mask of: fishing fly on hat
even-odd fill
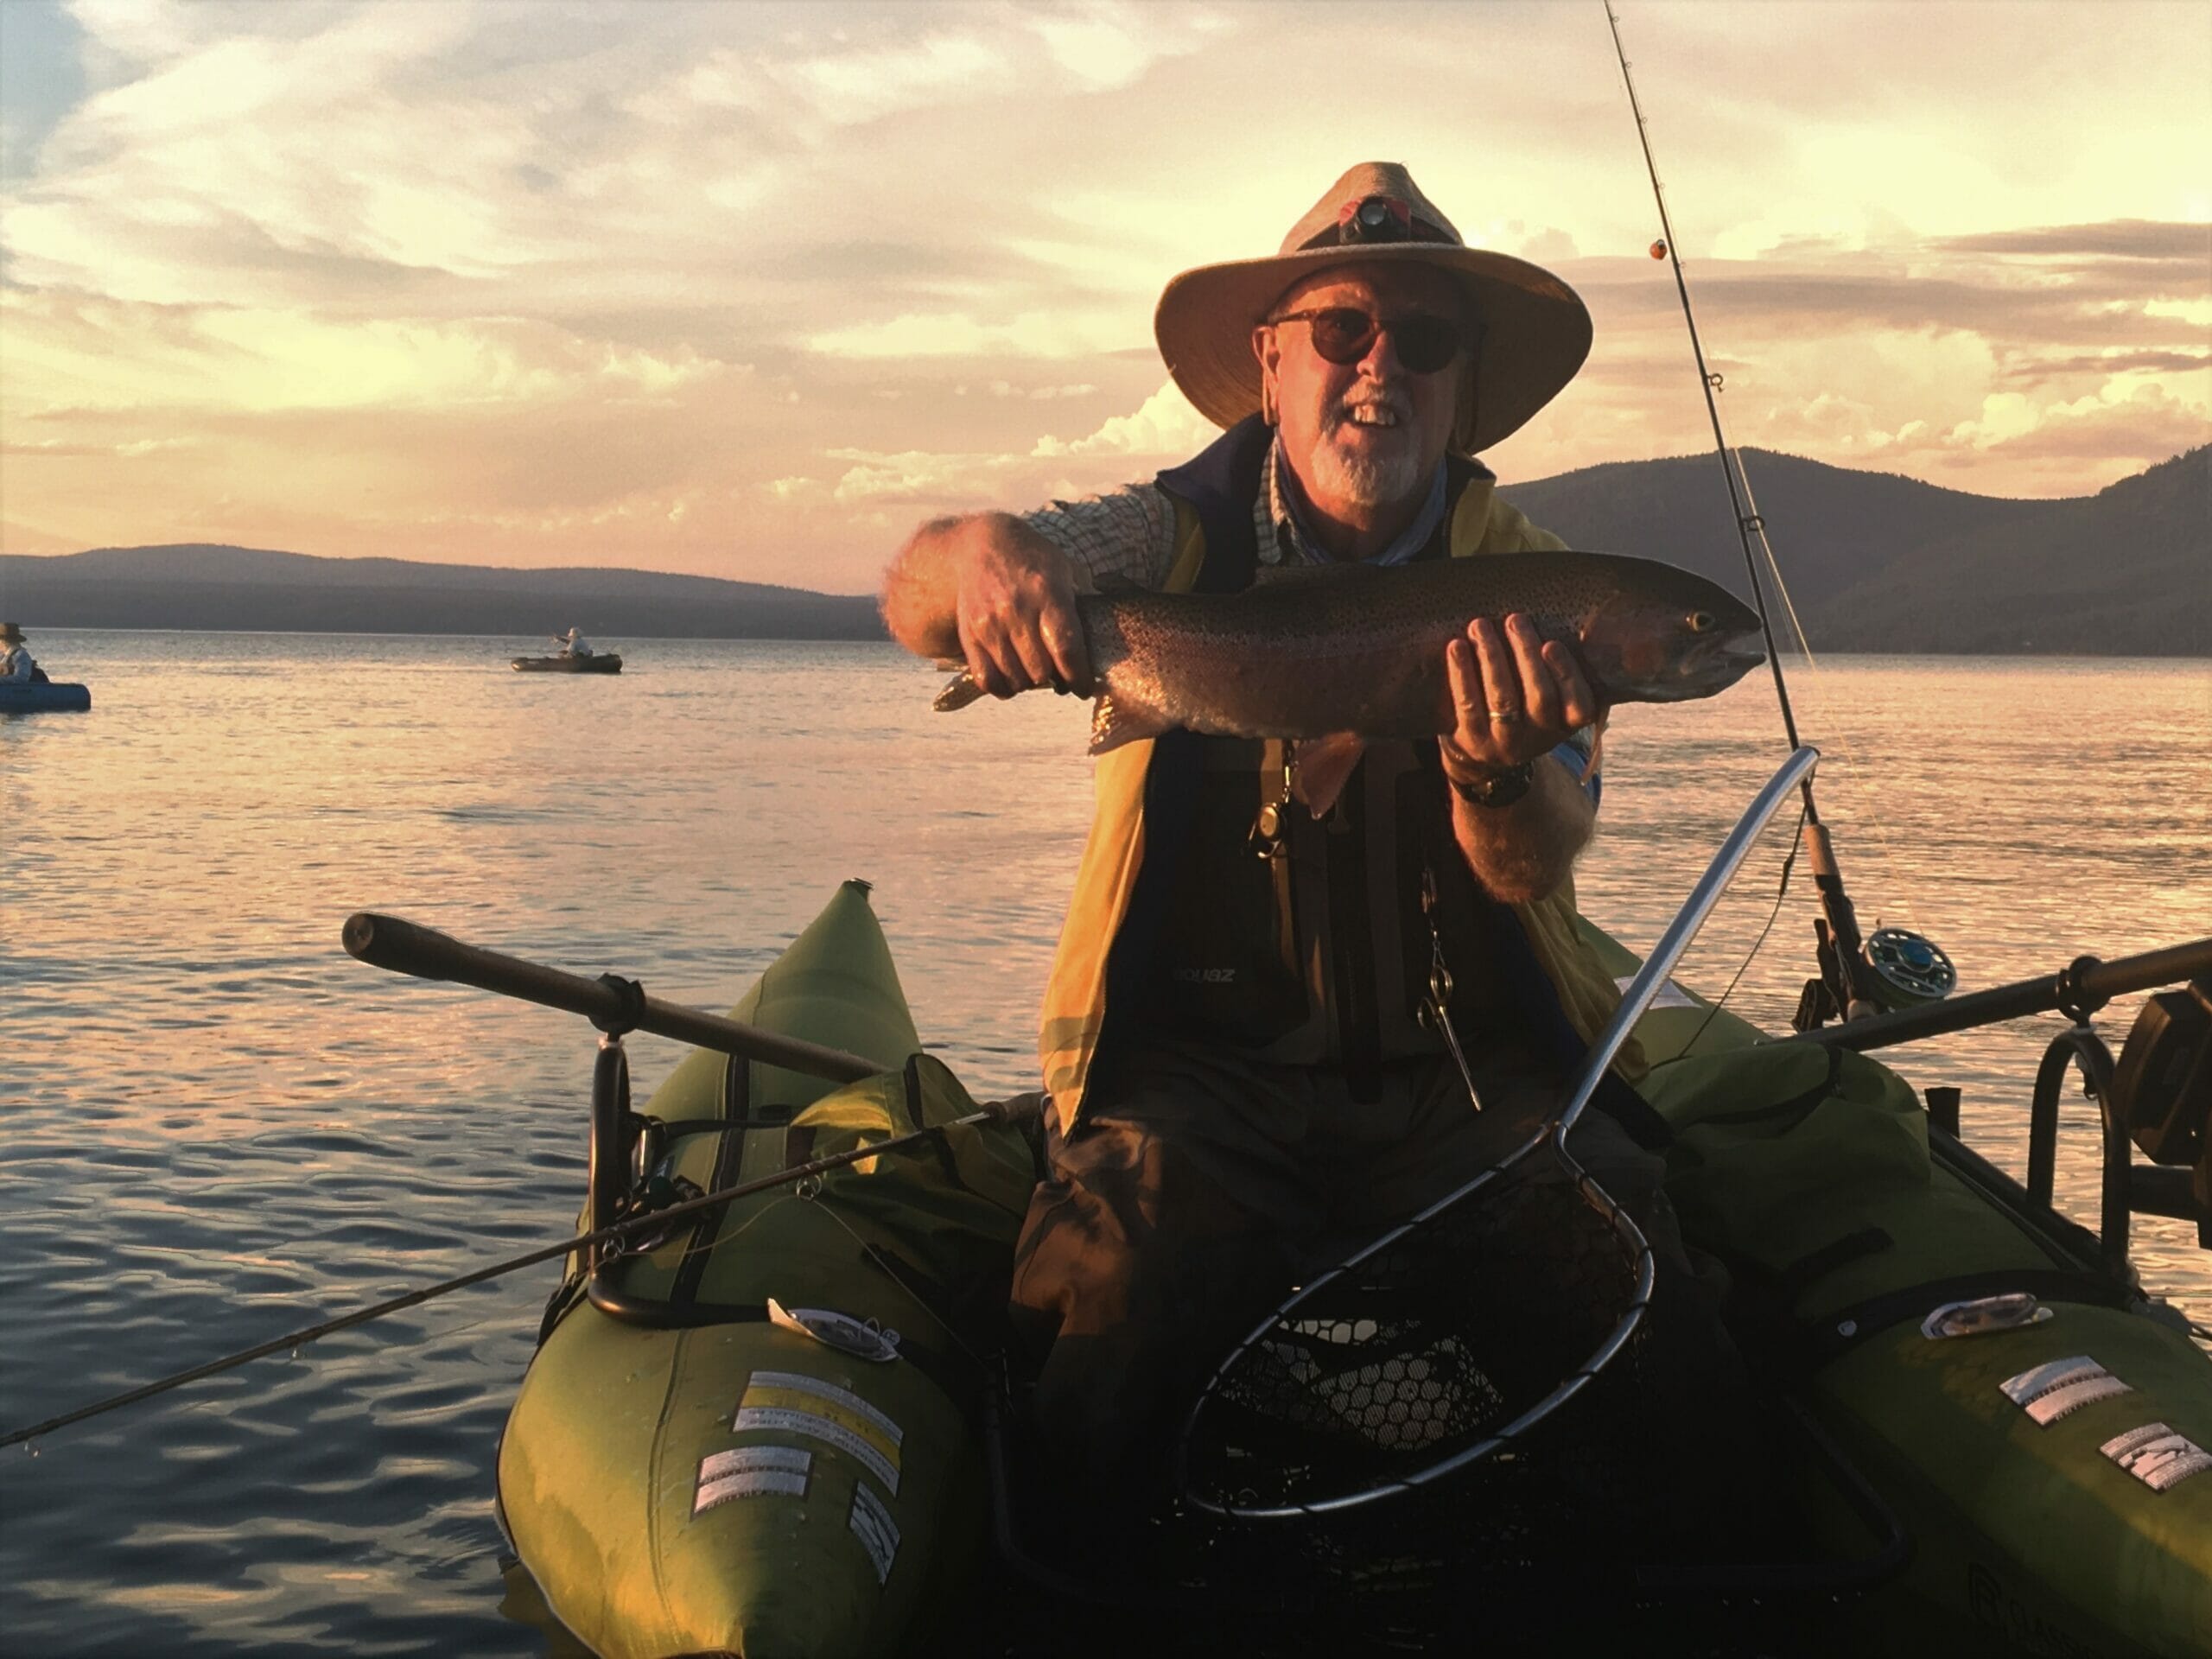
[[[1357,262],[1417,263],[1444,271],[1456,282],[1466,301],[1474,345],[1465,365],[1452,448],[1473,455],[1518,429],[1573,378],[1589,353],[1592,326],[1582,301],[1565,282],[1542,268],[1504,254],[1468,247],[1449,219],[1421,193],[1403,165],[1370,162],[1350,168],[1291,229],[1276,256],[1198,267],[1169,281],[1154,315],[1156,340],[1174,382],[1199,411],[1224,429],[1262,410],[1262,377],[1250,335],[1292,284],[1329,266]]]

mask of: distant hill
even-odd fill
[[[2003,652],[2212,656],[2212,448],[2197,448],[2088,497],[2052,500],[2010,500],[1943,489],[1897,475],[1863,472],[1757,449],[1745,450],[1745,468],[1796,607],[1815,649],[1961,653]],[[1718,457],[1709,454],[1590,467],[1503,490],[1532,519],[1580,547],[1646,554],[1700,571],[1748,595],[1743,558]]]
[[[1753,449],[1744,462],[1797,611],[1818,650],[2212,656],[2212,446],[2182,454],[2089,497],[2056,500],[2005,500]],[[0,556],[0,614],[31,626],[540,635],[577,626],[589,634],[626,637],[882,639],[874,600],[719,579],[613,569],[509,569],[373,558],[334,559],[223,545],[106,548],[54,557]],[[1577,547],[1643,554],[1698,570],[1744,594],[1749,586],[1718,460],[1710,455],[1603,465],[1504,488],[1513,504]]]
[[[375,558],[328,558],[218,544],[105,548],[53,557],[0,556],[0,610],[24,624],[57,626],[547,636],[576,625],[589,636],[878,639],[886,637],[873,599],[712,578],[608,568],[514,569]]]

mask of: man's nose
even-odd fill
[[[1401,377],[1405,372],[1396,352],[1394,329],[1386,326],[1378,328],[1368,352],[1357,365],[1363,377],[1377,380],[1388,380]]]

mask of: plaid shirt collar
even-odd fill
[[[1254,522],[1260,563],[1265,566],[1328,563],[1331,558],[1305,524],[1297,502],[1295,486],[1278,439],[1269,448],[1262,467],[1261,486],[1255,500]],[[1444,519],[1447,504],[1446,467],[1440,461],[1420,513],[1383,552],[1364,562],[1380,566],[1408,563],[1423,550]]]

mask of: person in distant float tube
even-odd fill
[[[1587,766],[1601,710],[1573,655],[1512,615],[1477,620],[1447,652],[1457,727],[1438,741],[1371,744],[1323,821],[1290,798],[1296,746],[1174,732],[1103,754],[1096,766],[1096,815],[1045,997],[1040,1036],[1051,1173],[1037,1190],[1016,1253],[1014,1313],[1046,1347],[1033,1401],[1039,1426],[1095,1479],[1140,1505],[1157,1495],[1181,1415],[1213,1365],[1316,1262],[1318,1241],[1357,1243],[1461,1185],[1522,1141],[1559,1096],[1618,998],[1612,978],[1578,932],[1570,868],[1592,834],[1599,790]],[[1073,596],[1109,575],[1168,591],[1230,592],[1276,567],[1354,560],[1381,563],[1565,547],[1501,499],[1477,454],[1518,429],[1573,378],[1592,338],[1583,302],[1559,277],[1518,259],[1469,247],[1400,165],[1355,166],[1294,225],[1277,255],[1190,270],[1169,283],[1156,312],[1156,338],[1176,385],[1226,433],[1195,458],[1142,484],[1017,517],[991,512],[925,524],[888,569],[881,607],[893,637],[925,656],[957,639],[973,677],[998,696],[1052,683],[1087,692],[1091,680]],[[1580,1121],[1571,1149],[1651,1239],[1661,1265],[1655,1317],[1668,1311],[1693,1372],[1732,1376],[1735,1362],[1660,1188],[1664,1122],[1617,1076]],[[1468,1058],[1484,1110],[1421,1009],[1434,949],[1450,965],[1449,1019]]]
[[[563,656],[588,658],[593,655],[592,647],[575,626],[571,626],[564,636],[556,636],[556,641],[563,645]]]
[[[0,652],[0,683],[48,683],[48,676],[38,665],[24,643],[25,636],[18,625],[13,622],[0,622],[0,646],[6,648]]]

